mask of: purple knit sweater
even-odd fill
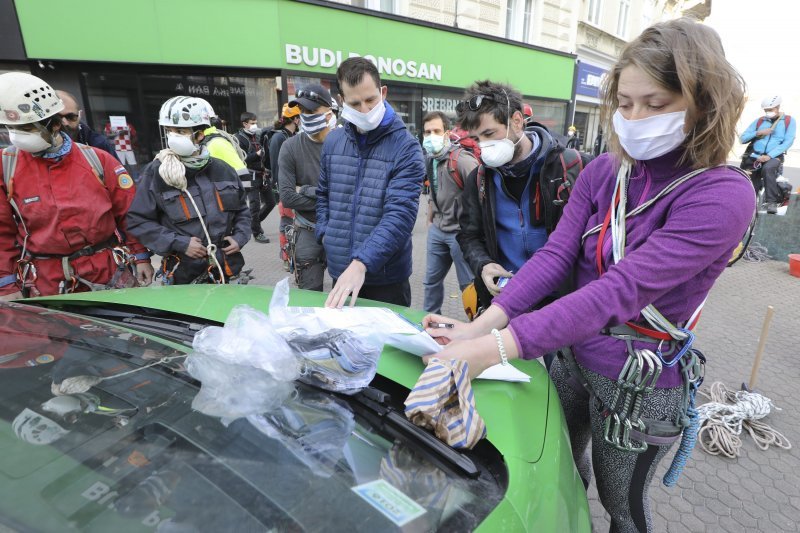
[[[583,366],[616,381],[627,356],[625,343],[598,333],[604,328],[630,321],[645,323],[639,312],[650,302],[672,323],[685,322],[707,295],[746,230],[755,208],[754,190],[749,181],[732,169],[721,167],[711,169],[681,185],[642,213],[627,219],[627,243],[625,259],[613,266],[610,228],[606,233],[603,251],[605,274],[599,278],[596,263],[597,233],[591,236],[581,245],[581,234],[602,222],[609,208],[614,188],[618,164],[612,155],[604,154],[587,165],[576,184],[562,218],[546,244],[518,272],[494,301],[510,318],[509,326],[523,358],[530,359],[565,346],[572,346],[577,360]],[[676,166],[681,152],[676,151],[652,160],[636,163],[629,182],[627,211],[631,210],[656,194],[671,182],[692,169]],[[530,311],[535,304],[557,289],[575,266],[575,291],[537,311]],[[682,384],[677,365],[663,371],[657,387],[675,387]],[[637,348],[655,348],[654,344],[634,343]]]

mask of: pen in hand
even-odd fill
[[[445,323],[429,322],[429,327],[436,329],[436,328],[441,329],[453,329],[455,325],[456,324],[449,323]]]

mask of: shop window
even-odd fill
[[[533,119],[548,128],[549,131],[556,134],[564,134],[567,126],[566,122],[567,118],[567,103],[563,102],[537,100],[530,98],[523,98],[525,102],[530,104],[533,110]]]
[[[428,113],[434,111],[439,111],[444,113],[450,120],[452,129],[455,123],[457,117],[456,108],[457,104],[463,99],[463,91],[454,91],[430,89],[423,89],[422,96],[422,103],[421,108],[423,117]]]
[[[208,101],[216,113],[227,126],[227,130],[232,133],[240,127],[239,119],[242,112],[249,111],[257,114],[260,127],[270,126],[278,110],[275,77],[190,76],[157,74],[136,74],[83,72],[87,103],[87,119],[91,127],[102,133],[110,123],[112,116],[118,117],[123,116],[136,133],[132,147],[137,164],[148,163],[163,147],[160,129],[158,123],[158,113],[162,104],[169,98],[180,95],[200,97]]]
[[[388,83],[388,87],[387,100],[400,118],[404,121],[409,132],[416,137],[421,136],[421,127],[422,89],[395,85]]]

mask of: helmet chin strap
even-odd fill
[[[45,152],[53,151],[59,148],[60,144],[57,143],[55,135],[49,131],[48,127],[43,125],[37,122],[33,124],[42,135],[43,133],[43,139],[49,142],[50,146]],[[52,123],[48,121],[48,126]]]

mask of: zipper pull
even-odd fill
[[[524,216],[522,211],[519,207],[518,209],[518,215],[519,219],[520,227],[524,227]]]

